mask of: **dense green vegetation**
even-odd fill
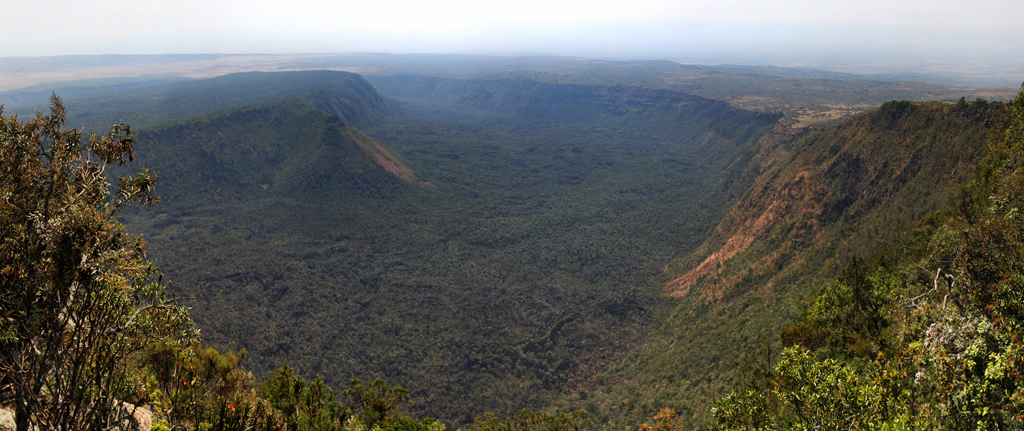
[[[948,203],[946,191],[963,181],[985,153],[984,138],[1006,115],[1005,105],[981,101],[951,105],[893,102],[849,121],[799,131],[777,125],[780,116],[739,110],[726,103],[662,89],[509,79],[457,79],[402,75],[368,79],[385,97],[356,75],[337,72],[229,75],[215,80],[143,86],[96,98],[83,97],[71,124],[104,124],[114,117],[139,121],[137,162],[160,173],[156,191],[163,198],[158,209],[118,211],[117,218],[150,241],[151,253],[202,329],[202,343],[189,337],[149,345],[136,360],[130,382],[149,391],[137,401],[151,404],[171,426],[342,429],[443,429],[442,423],[480,429],[539,429],[624,428],[655,416],[654,430],[699,426],[711,418],[711,401],[739,379],[746,389],[716,404],[718,426],[795,425],[805,412],[788,401],[811,375],[840,382],[814,392],[814,409],[843,411],[849,400],[873,387],[865,363],[888,364],[881,355],[908,357],[918,318],[900,317],[891,294],[905,294],[918,309],[929,270],[891,270],[921,257],[941,232],[945,247],[971,257],[973,247],[954,247],[950,220],[968,220],[968,228],[989,213],[1013,221],[1013,196],[994,192],[1015,161],[1013,144],[992,153],[988,177],[960,194],[961,209],[919,221]],[[998,317],[956,295],[958,318],[994,340],[981,355],[1001,355]],[[742,352],[775,335],[798,314],[797,324],[782,333],[788,348],[777,366],[772,348]],[[927,418],[893,415],[905,424],[952,424],[946,406]],[[847,271],[801,312],[801,303],[844,266]],[[986,232],[975,240],[1012,256],[1012,238],[992,242]],[[934,360],[939,390],[952,387],[949,366]],[[891,248],[864,262],[852,259],[888,239]],[[969,419],[985,402],[956,406]],[[990,382],[969,391],[994,400]],[[560,413],[516,412],[525,407]],[[412,391],[385,385],[379,376]],[[885,385],[903,378],[889,372]]]
[[[202,345],[187,309],[171,294],[153,264],[146,260],[146,245],[141,236],[130,237],[116,217],[132,202],[151,204],[160,200],[152,194],[157,176],[149,171],[119,179],[116,189],[107,184],[107,167],[132,161],[135,136],[127,125],[113,125],[109,135],[83,141],[81,132],[65,129],[65,107],[55,95],[50,112],[23,123],[13,116],[0,121],[0,183],[2,234],[0,245],[0,401],[6,426],[19,430],[46,429],[98,430],[103,429],[260,430],[405,430],[444,431],[447,426],[432,419],[412,419],[399,411],[410,402],[407,391],[378,379],[366,384],[353,378],[344,392],[347,403],[336,401],[333,390],[319,378],[308,382],[294,373],[286,361],[260,384],[240,364],[246,351],[237,356]],[[506,420],[489,414],[471,425],[475,430],[580,430],[591,426],[584,413],[553,415],[525,410]]]
[[[160,85],[112,86],[79,90],[78,95],[66,99],[74,108],[68,115],[69,124],[89,130],[102,130],[112,122],[119,121],[130,124],[138,130],[185,121],[220,111],[286,100],[297,100],[334,116],[346,124],[360,125],[373,124],[392,110],[389,102],[380,97],[368,83],[356,74],[328,71],[302,71],[298,72],[274,73],[251,72],[200,80],[174,81]],[[8,105],[8,112],[24,116],[32,115],[33,110],[44,110],[45,102],[31,96],[38,92],[15,93],[14,100],[24,97],[27,102],[23,105]]]
[[[1020,218],[1022,146],[1024,142],[1024,92],[988,145],[986,157],[970,180],[956,191],[954,200],[944,209],[928,216],[920,227],[875,251],[867,261],[853,259],[840,277],[817,294],[792,326],[783,329],[781,358],[775,363],[766,362],[740,387],[716,403],[715,426],[724,429],[776,429],[782,427],[909,429],[1016,429],[1024,425],[1020,358],[1021,263]]]
[[[488,411],[508,416],[525,407],[540,408],[564,392],[593,385],[593,376],[623,358],[664,304],[646,288],[664,263],[699,244],[726,206],[722,183],[759,134],[779,117],[736,110],[723,103],[669,92],[515,82],[448,82],[460,94],[499,93],[479,107],[446,97],[445,92],[423,93],[399,106],[374,96],[363,106],[358,90],[336,96],[368,115],[357,122],[373,139],[323,111],[333,100],[311,98],[309,88],[286,81],[311,81],[306,74],[245,74],[225,87],[242,95],[220,98],[178,82],[172,92],[157,86],[130,92],[113,114],[100,112],[101,100],[81,102],[90,109],[71,121],[87,124],[104,115],[144,118],[124,108],[142,109],[147,96],[170,112],[202,113],[191,121],[175,114],[173,124],[140,128],[139,139],[147,143],[134,154],[140,164],[160,173],[161,206],[119,216],[134,231],[143,232],[178,294],[196,298],[188,302],[207,342],[222,349],[245,350],[248,365],[260,379],[286,360],[303,375],[319,375],[330,387],[343,388],[351,378],[384,378],[412,389],[412,411],[464,425]],[[360,144],[381,144],[417,177],[409,182],[381,168]],[[259,104],[223,110],[224,100]],[[267,95],[265,87],[298,89]],[[342,82],[352,82],[349,74],[337,73]]]
[[[114,216],[131,203],[152,204],[158,199],[153,196],[154,174],[147,172],[121,178],[113,188],[106,181],[106,167],[130,161],[134,139],[128,125],[112,125],[108,136],[84,138],[80,132],[65,129],[65,105],[54,95],[50,113],[24,122],[0,114],[0,257],[0,404],[14,412],[16,429],[110,429],[132,416],[139,398],[131,360],[153,342],[171,342],[194,333],[187,309],[170,298],[153,265],[145,259],[145,242],[139,237],[130,236]]]
[[[605,411],[623,427],[651,416],[660,407],[672,407],[683,421],[693,427],[710,419],[710,401],[728,389],[737,375],[742,354],[761,340],[771,339],[799,313],[799,304],[840,272],[852,256],[868,254],[878,243],[916,225],[922,217],[948,204],[949,191],[966,179],[985,152],[986,136],[1005,111],[1003,104],[979,102],[950,105],[893,101],[866,115],[830,126],[811,130],[777,132],[759,141],[751,161],[729,185],[744,194],[697,252],[678,260],[666,273],[665,292],[680,297],[647,344],[631,359],[599,379],[605,386],[586,400],[569,399],[570,405],[594,405],[593,412]]]

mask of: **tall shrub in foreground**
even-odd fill
[[[18,429],[107,429],[130,420],[134,405],[143,396],[130,375],[129,361],[151,341],[184,335],[193,328],[186,309],[170,301],[153,265],[146,260],[144,239],[128,235],[115,216],[117,210],[134,202],[153,205],[158,199],[152,195],[156,176],[148,172],[121,178],[115,189],[106,181],[107,167],[131,160],[134,137],[127,125],[113,125],[108,136],[90,138],[85,144],[79,131],[64,129],[66,110],[59,97],[51,97],[51,112],[22,123],[14,116],[4,118],[0,105],[0,381],[2,402],[14,406]]]

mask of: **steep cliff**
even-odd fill
[[[945,205],[950,191],[965,178],[982,154],[987,130],[1003,112],[1003,104],[973,104],[960,106],[907,102],[890,102],[870,113],[831,127],[763,139],[747,173],[758,175],[736,206],[727,214],[710,239],[688,261],[678,263],[673,280],[665,285],[666,294],[682,298],[696,287],[707,301],[720,302],[754,284],[770,291],[776,284],[798,274],[816,276],[833,273],[855,254],[866,254],[895,229]]]
[[[608,410],[623,426],[643,419],[660,407],[674,407],[687,424],[697,427],[709,418],[710,400],[729,388],[743,354],[761,342],[777,339],[780,326],[791,323],[803,300],[813,294],[854,256],[863,256],[888,239],[906,233],[921,217],[944,206],[984,153],[987,132],[1003,117],[1005,105],[980,102],[955,105],[892,101],[870,113],[830,126],[802,131],[781,128],[761,139],[745,167],[728,183],[731,191],[742,195],[698,250],[666,267],[662,290],[676,301],[649,344],[638,350],[633,358],[603,378],[607,385],[602,391],[612,398],[629,401]]]

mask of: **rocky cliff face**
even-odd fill
[[[795,279],[829,276],[855,254],[866,254],[895,229],[934,211],[946,203],[950,191],[969,174],[983,152],[987,129],[1003,111],[1002,105],[956,107],[949,105],[891,101],[873,112],[835,126],[805,132],[777,135],[762,141],[747,172],[758,173],[749,188],[690,262],[680,265],[665,288],[667,294],[678,297],[687,295],[695,286],[708,301],[717,302],[757,286],[767,291],[783,289]]]

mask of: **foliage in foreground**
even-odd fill
[[[272,372],[266,381],[259,383],[239,365],[244,354],[237,356],[230,352],[223,354],[197,343],[186,345],[162,344],[158,343],[149,348],[137,371],[144,382],[145,402],[154,409],[156,415],[168,429],[191,430],[213,429],[222,430],[265,429],[318,430],[396,430],[440,431],[446,429],[443,424],[432,419],[415,420],[402,414],[399,409],[409,402],[406,389],[393,387],[379,379],[367,384],[355,379],[344,393],[347,403],[337,400],[332,390],[318,377],[310,382],[297,375],[287,363]]]
[[[340,401],[320,377],[308,381],[299,376],[287,363],[271,372],[267,380],[258,383],[239,364],[242,358],[231,353],[223,354],[195,343],[185,346],[157,343],[150,347],[148,354],[139,364],[138,370],[144,382],[145,403],[153,408],[160,421],[157,426],[180,430],[334,430],[357,431],[443,431],[449,428],[441,422],[430,418],[417,419],[404,414],[403,410],[412,403],[405,388],[391,386],[379,378],[367,384],[354,378]],[[519,414],[508,418],[500,418],[492,414],[478,418],[468,429],[475,431],[584,431],[594,429],[593,424],[583,411],[555,415],[523,409]]]
[[[190,334],[191,321],[186,309],[170,301],[154,267],[145,259],[145,242],[139,237],[130,237],[115,217],[116,211],[132,202],[153,203],[156,199],[151,193],[156,176],[147,172],[122,178],[112,193],[103,173],[110,164],[122,164],[132,158],[133,135],[127,126],[113,125],[107,137],[92,136],[83,146],[81,132],[64,129],[65,107],[54,95],[51,112],[23,123],[12,117],[0,119],[0,386],[0,400],[13,405],[19,429],[74,429],[107,428],[130,418],[137,400],[135,382],[129,378],[129,359],[155,340],[173,339]]]
[[[1016,99],[1000,133],[993,137],[986,161],[978,168],[975,178],[959,189],[953,206],[926,219],[924,225],[902,241],[879,249],[869,262],[852,261],[842,277],[822,290],[794,325],[783,330],[781,356],[773,365],[754,367],[745,382],[715,404],[715,429],[1019,429],[1024,426],[1024,293],[1024,217],[1019,213],[1024,201],[1024,92]]]

